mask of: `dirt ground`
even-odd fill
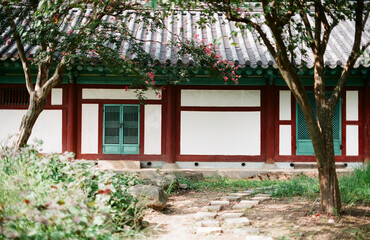
[[[260,235],[269,236],[275,239],[285,240],[292,239],[318,239],[322,240],[337,239],[370,239],[370,206],[344,206],[344,213],[340,216],[328,216],[319,213],[319,202],[296,197],[292,198],[273,199],[264,202],[245,212],[245,216],[250,220],[252,226],[260,230]],[[197,225],[194,216],[203,206],[207,206],[211,200],[216,200],[225,195],[223,192],[204,192],[186,191],[169,197],[168,205],[164,210],[160,212],[148,209],[143,219],[149,223],[144,239],[179,240],[184,239],[218,239],[222,240],[245,239],[245,236],[236,235],[231,232],[224,232],[218,235],[213,235],[198,237],[196,234]],[[218,213],[234,211],[229,206]]]

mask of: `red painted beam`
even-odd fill
[[[67,103],[67,151],[76,153],[77,151],[77,98],[77,87],[75,81],[72,83],[68,83],[67,96],[68,94]]]
[[[370,163],[370,86],[365,86],[365,91],[364,89],[365,94],[364,99],[364,105],[363,110],[364,108],[364,115],[363,113],[364,119],[364,140],[363,138],[364,144],[364,162],[366,163]]]
[[[167,85],[165,90],[166,92],[165,96],[166,98],[166,108],[165,123],[166,121],[165,128],[165,149],[166,153],[165,157],[166,163],[175,163],[176,158],[175,141],[176,126],[175,122],[176,104],[175,91],[176,91],[175,87],[171,85]]]
[[[274,86],[268,85],[266,86],[265,97],[265,102],[264,100],[265,106],[265,127],[265,141],[261,143],[265,145],[266,163],[271,164],[275,163],[274,162],[275,152],[275,109],[279,109],[277,104],[275,102],[275,93]]]

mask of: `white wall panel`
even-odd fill
[[[62,110],[44,110],[40,115],[36,122],[31,135],[29,139],[28,143],[33,144],[35,139],[43,140],[42,152],[62,152]],[[10,135],[13,135],[18,133],[20,125],[22,118],[26,111],[27,110],[0,110],[0,117],[1,121],[0,128],[0,140],[3,141],[7,140]],[[14,141],[14,135],[12,139]],[[13,144],[10,141],[9,144]]]
[[[291,120],[291,95],[290,91],[286,90],[280,90],[279,93],[279,119],[282,120]]]
[[[93,89],[87,88],[82,90],[82,98],[85,99],[138,99],[137,95],[133,89],[127,89],[129,90],[121,89]],[[161,99],[157,94],[156,96],[155,91],[149,90],[145,92],[144,96],[148,99],[160,100]],[[161,92],[160,89],[159,92]]]
[[[162,106],[160,105],[145,105],[145,112],[144,117],[145,115],[144,130],[144,154],[161,154],[161,141],[162,135],[161,136],[162,117],[161,119],[162,111]]]
[[[260,112],[209,112],[183,111],[181,114],[181,125],[180,148],[180,154],[207,155],[260,155],[261,134],[260,127]]]
[[[220,107],[225,106],[229,106],[260,107],[260,90],[181,90],[181,106],[218,106]]]
[[[63,103],[63,89],[61,88],[53,88],[51,92],[51,105],[62,105]]]
[[[358,114],[359,104],[358,95],[358,91],[346,91],[346,120],[353,121],[358,121],[358,117],[359,113]]]
[[[98,131],[99,105],[97,104],[82,104],[82,122],[81,127],[82,125],[81,134],[81,153],[87,153],[94,154],[98,153]]]
[[[291,147],[291,125],[280,125],[279,128],[279,155],[290,155],[292,154]]]
[[[349,156],[358,156],[359,152],[359,135],[358,126],[356,125],[347,125],[346,128],[346,155]]]

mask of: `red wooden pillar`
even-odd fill
[[[166,163],[171,164],[175,163],[176,158],[175,143],[176,135],[175,137],[176,131],[175,115],[176,113],[176,90],[174,86],[169,84],[166,87],[166,107],[165,126],[166,132],[165,138],[166,158],[165,156]]]
[[[365,110],[363,116],[364,114],[364,163],[366,163],[370,164],[370,86],[365,86],[364,106],[363,110],[364,109]]]
[[[265,89],[265,95],[264,99],[265,109],[265,141],[261,143],[264,144],[265,148],[266,164],[274,164],[275,152],[275,110],[276,106],[278,106],[275,102],[275,93],[274,86],[272,85],[267,85]]]
[[[68,83],[67,96],[68,96],[67,101],[67,151],[70,152],[76,153],[77,151],[77,129],[76,131],[77,123],[77,88],[75,79],[74,78],[73,83]]]

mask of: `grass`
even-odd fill
[[[266,188],[258,191],[261,192],[266,192],[270,191],[269,187],[275,186],[276,192],[271,193],[273,197],[287,197],[300,196],[307,197],[311,199],[317,199],[319,196],[319,184],[318,179],[302,175],[302,176],[293,178],[289,180],[280,181],[274,180],[258,181],[260,180],[236,180],[219,177],[205,178],[207,179],[195,182],[180,176],[178,179],[179,183],[183,183],[187,184],[188,188],[199,191],[203,191],[207,190],[214,191],[223,191],[234,192],[249,189]],[[370,204],[370,164],[363,167],[355,169],[352,173],[339,178],[339,186],[341,194],[342,202],[346,204],[354,204],[359,203],[366,204]]]

